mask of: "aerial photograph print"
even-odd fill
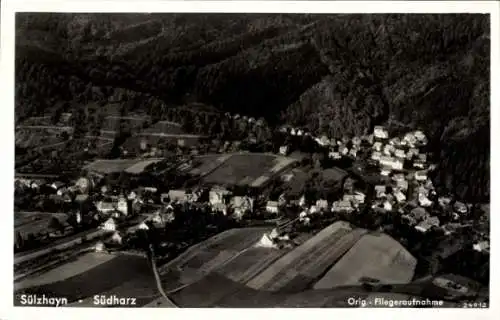
[[[14,307],[232,308],[489,308],[490,284],[490,13],[232,13],[200,12],[153,13],[17,12],[15,18],[15,140],[13,299]]]

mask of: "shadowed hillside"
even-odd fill
[[[437,186],[472,201],[489,201],[489,16],[473,14],[419,15],[293,15],[237,14],[28,14],[17,14],[16,96],[16,119],[21,120],[30,116],[56,112],[64,105],[67,112],[93,102],[102,107],[109,103],[122,103],[122,113],[142,110],[160,120],[175,107],[197,103],[202,103],[221,112],[231,112],[263,117],[272,125],[287,123],[306,127],[316,133],[337,136],[362,134],[378,124],[401,123],[410,127],[423,129],[430,137],[430,147],[439,160],[439,167],[434,177]],[[89,126],[98,119],[87,119]]]

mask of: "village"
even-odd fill
[[[177,157],[174,163],[154,158],[157,154],[143,146],[142,162],[132,162],[119,166],[116,179],[108,179],[109,170],[94,170],[93,163],[87,166],[83,176],[66,182],[16,178],[16,196],[36,199],[24,203],[39,203],[35,207],[18,214],[26,217],[31,212],[66,212],[61,219],[52,216],[45,225],[37,220],[36,214],[31,214],[38,226],[35,231],[17,231],[15,235],[15,251],[22,255],[24,251],[50,246],[53,241],[99,230],[94,246],[97,251],[118,250],[136,250],[144,245],[136,235],[139,230],[156,229],[158,251],[166,257],[171,257],[198,241],[231,227],[259,225],[275,225],[272,232],[263,237],[263,245],[282,247],[297,245],[296,239],[301,232],[314,233],[334,221],[345,220],[357,226],[388,233],[410,247],[408,229],[420,240],[429,237],[443,239],[456,237],[465,230],[472,233],[471,243],[455,246],[447,256],[470,244],[476,252],[489,255],[489,234],[486,228],[478,226],[485,217],[478,206],[458,201],[452,195],[438,194],[429,176],[436,164],[432,162],[432,156],[426,153],[427,138],[422,131],[412,131],[391,137],[387,129],[377,125],[371,134],[349,139],[330,139],[326,136],[316,137],[302,129],[282,127],[277,134],[285,137],[284,142],[276,151],[276,157],[291,157],[297,160],[278,171],[267,185],[248,187],[230,183],[219,184],[203,179],[191,183],[167,181],[147,184],[151,175],[173,167],[175,173],[192,172],[193,158]],[[315,154],[322,154],[323,158],[313,156],[307,160],[298,143],[302,138],[314,141]],[[329,187],[311,187],[315,180],[320,180],[329,175]],[[255,122],[253,118],[233,117],[242,121]],[[133,175],[123,176],[123,170]],[[139,179],[133,173],[143,173]],[[124,160],[96,160],[101,161],[128,161]],[[248,151],[241,151],[243,155],[248,156]]]

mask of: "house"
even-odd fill
[[[379,152],[383,151],[382,150],[383,145],[382,143],[377,141],[377,143],[376,141],[373,145],[373,149]]]
[[[320,210],[320,208],[314,205],[313,205],[309,208],[308,212],[309,210],[309,214],[314,214],[319,212]]]
[[[276,213],[276,215],[279,211],[278,202],[276,201],[268,201],[266,205],[266,211],[270,213]]]
[[[397,180],[396,183],[396,187],[401,190],[403,191],[407,191],[409,186],[409,184],[407,180]]]
[[[89,197],[88,195],[84,194],[78,194],[75,198],[75,202],[79,203],[83,203],[87,201]]]
[[[38,189],[43,186],[47,184],[46,180],[42,179],[36,179],[31,182],[30,187],[33,189]]]
[[[479,252],[484,252],[489,253],[490,251],[490,245],[489,241],[488,241],[484,240],[486,241],[481,241],[474,244],[473,245],[473,249]]]
[[[405,179],[405,175],[402,173],[397,173],[392,176],[392,180],[397,181],[404,181]]]
[[[316,207],[321,210],[327,210],[328,208],[328,201],[323,199],[320,199],[316,201]]]
[[[416,224],[415,229],[421,232],[425,232],[424,233],[428,231],[433,227],[439,227],[440,223],[439,219],[440,218],[432,216],[434,217],[425,217],[423,221],[421,221],[417,226]]]
[[[422,131],[418,130],[413,133],[413,134],[417,141],[418,140],[420,142],[425,141],[427,139],[425,135]]]
[[[233,209],[236,216],[241,217],[246,213],[249,212],[253,212],[253,206],[254,200],[251,198],[247,196],[236,196],[231,199],[230,205]]]
[[[402,191],[398,190],[394,192],[394,195],[396,199],[399,203],[401,203],[405,201],[406,201],[406,197]]]
[[[335,160],[341,159],[342,157],[343,156],[339,153],[341,152],[331,151],[329,153],[329,157]]]
[[[187,202],[188,198],[187,194],[185,190],[169,190],[168,194],[168,198],[169,198],[171,202],[182,203]]]
[[[66,184],[60,181],[55,181],[57,182],[54,182],[50,185],[53,189],[57,191],[58,190],[64,187],[65,185]]]
[[[381,172],[380,172],[382,176],[389,176],[391,173],[391,169],[386,167],[382,167],[384,168],[381,168]]]
[[[406,133],[403,139],[403,140],[407,142],[407,145],[413,145],[418,141],[413,133]]]
[[[351,139],[353,140],[351,140],[353,145],[357,146],[361,145],[361,144],[362,141],[360,137],[356,136]]]
[[[103,223],[101,227],[103,230],[112,231],[116,231],[116,227],[117,227],[115,220],[111,217]]]
[[[220,213],[224,215],[225,217],[227,214],[227,205],[224,203],[216,203],[211,206],[211,208],[213,213]]]
[[[355,210],[350,201],[345,201],[341,200],[343,201],[336,201],[332,203],[332,206],[331,211],[334,212],[344,212],[349,213],[354,211]]]
[[[155,194],[158,190],[156,187],[145,187],[142,189],[146,192]]]
[[[427,155],[425,154],[418,154],[418,160],[419,160],[424,163],[426,163],[427,159]]]
[[[330,141],[326,135],[324,135],[320,138],[315,138],[315,140],[318,144],[322,146],[326,146],[330,144]]]
[[[285,156],[288,154],[288,146],[281,146],[279,149],[279,153]]]
[[[104,185],[104,186],[101,187],[101,194],[103,194],[103,195],[108,193],[109,189],[108,187]]]
[[[383,202],[383,209],[387,211],[392,211],[393,207],[392,203],[388,200],[387,200]]]
[[[298,202],[299,206],[301,206],[302,207],[306,205],[306,200],[305,195],[302,195],[299,199],[299,204]]]
[[[367,141],[369,144],[373,144],[374,142],[374,136],[375,135],[371,134],[366,137]]]
[[[413,168],[422,169],[426,168],[425,167],[425,163],[422,161],[418,159],[417,159],[413,161]]]
[[[340,150],[341,154],[343,155],[347,155],[349,153],[349,149],[348,148],[344,146],[345,147],[341,147]]]
[[[375,151],[374,151],[371,156],[371,159],[376,161],[380,161],[380,160],[382,156],[381,152]]]
[[[97,252],[105,252],[106,250],[106,248],[103,242],[102,241],[98,241],[95,246],[94,249]]]
[[[349,155],[355,158],[357,157],[357,154],[358,150],[354,148],[353,148],[349,151]]]
[[[276,249],[278,247],[276,243],[275,244],[273,238],[271,238],[271,236],[267,234],[264,234],[261,238],[255,245],[255,247],[268,248],[274,248]]]
[[[295,128],[293,128],[290,130],[290,134],[293,136],[297,135],[296,134],[296,132]]]
[[[387,187],[384,185],[376,185],[374,188],[376,196],[376,198],[381,198],[385,196],[386,194]]]
[[[462,202],[456,201],[453,206],[454,211],[460,214],[466,214],[468,211],[468,209],[466,204]]]
[[[356,201],[360,203],[364,203],[366,198],[366,195],[363,193],[359,191],[355,191],[354,193],[354,197],[355,201]]]
[[[124,215],[128,215],[128,204],[127,200],[124,196],[120,196],[118,200],[116,206],[116,210]]]
[[[231,192],[225,189],[219,188],[212,188],[209,192],[209,203],[212,205],[226,203],[226,197],[230,195],[232,193]]]
[[[145,221],[141,222],[137,227],[137,229],[142,230],[149,230],[149,226],[145,223]]]
[[[297,136],[302,136],[304,132],[303,130],[299,129],[297,131]]]
[[[427,196],[425,194],[419,193],[418,198],[419,205],[423,207],[427,207],[431,206],[433,202],[427,198]]]
[[[399,137],[395,137],[391,139],[390,139],[389,143],[394,146],[399,146],[401,143],[401,139]]]
[[[417,207],[413,209],[412,209],[409,215],[417,221],[421,221],[426,220],[429,216],[428,212],[423,208],[421,207]]]
[[[79,189],[81,193],[88,193],[90,189],[94,187],[94,180],[86,177],[80,177],[75,183],[75,187]]]
[[[132,191],[131,191],[128,196],[127,195],[128,200],[133,200],[137,198],[137,196],[136,192]]]
[[[302,220],[308,216],[307,210],[306,212],[305,210],[303,211],[299,214],[299,220]]]
[[[426,181],[427,179],[427,171],[418,171],[416,172],[415,173],[415,180],[420,181]]]
[[[121,245],[122,243],[122,237],[119,232],[115,231],[113,235],[111,236],[110,241],[115,244]]]
[[[58,189],[56,193],[58,196],[62,196],[67,193],[68,193],[69,189],[65,187],[61,187],[63,188]]]
[[[375,125],[373,134],[375,138],[382,139],[386,139],[389,137],[388,132],[383,126],[376,126]]]
[[[388,144],[384,146],[383,151],[384,155],[388,156],[392,156],[391,155],[395,150],[394,146],[393,146],[389,144]]]
[[[451,202],[451,198],[447,197],[443,197],[443,196],[438,198],[438,202],[441,207],[447,207]]]
[[[114,203],[107,201],[98,201],[95,205],[98,212],[99,212],[103,214],[109,214],[115,211],[115,208]]]
[[[406,154],[404,150],[400,149],[395,149],[394,154],[395,156],[399,158],[404,159],[406,158]]]

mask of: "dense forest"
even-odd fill
[[[89,128],[79,127],[81,131],[94,131],[99,122],[98,112],[87,113],[87,106],[105,111],[108,104],[117,103],[123,106],[121,113],[144,112],[157,119],[190,117],[183,122],[203,123],[211,127],[218,121],[207,116],[207,112],[181,112],[183,106],[203,106],[217,113],[232,112],[265,119],[270,126],[287,123],[307,128],[315,133],[340,137],[366,133],[379,123],[395,131],[402,127],[423,129],[430,138],[429,147],[439,161],[433,179],[438,187],[470,201],[489,202],[489,121],[490,116],[489,93],[490,36],[488,15],[470,14],[289,15],[273,14],[90,14],[17,13],[16,21],[16,122],[31,116],[69,111],[78,116],[76,123],[85,118]]]

